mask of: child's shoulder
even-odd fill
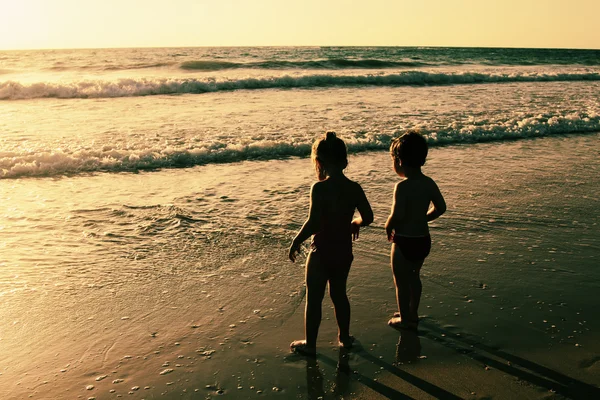
[[[361,185],[357,182],[351,180],[346,178],[342,180],[337,180],[333,181],[329,179],[314,182],[312,185],[312,190],[325,190],[329,187],[335,188],[344,187],[350,187],[354,189],[361,189]]]
[[[311,189],[312,192],[318,192],[324,190],[325,185],[325,181],[317,181],[312,184]]]
[[[408,179],[404,178],[397,182],[395,186],[396,189],[404,189],[413,191],[415,190],[419,190],[419,188],[429,187],[433,187],[437,186],[435,182],[432,178],[428,176],[423,174],[419,178],[413,179]]]
[[[353,189],[357,191],[362,192],[364,191],[362,187],[358,182],[348,179],[349,184]]]
[[[343,190],[350,193],[354,195],[359,195],[364,192],[364,191],[361,185],[357,182],[350,179],[346,177],[343,178],[345,178],[341,183],[343,188],[341,189]]]
[[[426,175],[423,175],[423,176],[426,180],[426,181],[429,185],[437,187],[437,185],[434,179]]]

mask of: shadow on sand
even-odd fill
[[[580,381],[533,362],[484,344],[470,338],[466,334],[447,331],[437,325],[432,321],[424,321],[420,323],[419,335],[443,345],[482,363],[486,366],[491,367],[537,386],[542,387],[566,397],[576,399],[600,399],[600,389],[592,385]]]
[[[307,384],[308,399],[312,400],[329,398],[340,399],[345,398],[349,395],[350,381],[358,382],[383,396],[390,399],[411,399],[413,398],[379,382],[361,373],[357,370],[353,370],[349,364],[349,351],[368,361],[378,369],[382,368],[435,397],[446,399],[461,399],[447,391],[406,372],[374,356],[365,350],[358,344],[353,350],[340,349],[338,361],[319,353],[316,358],[301,357],[306,360]],[[396,353],[396,357],[406,361],[418,359],[420,352],[420,345],[418,336],[413,333],[404,333],[399,340]],[[318,363],[320,362],[336,369],[335,382],[330,390],[325,390],[324,378]]]
[[[315,358],[307,358],[307,388],[309,400],[321,400],[327,398],[341,399],[348,398],[349,393],[350,381],[357,381],[387,398],[400,400],[412,398],[394,389],[380,383],[362,374],[356,370],[352,370],[348,362],[348,350],[340,349],[338,362],[328,356],[319,355]],[[324,381],[322,373],[318,365],[318,361],[336,368],[336,373],[335,382],[331,390],[326,392],[324,389]]]
[[[484,344],[461,333],[447,331],[430,320],[421,322],[418,334],[412,331],[400,331],[399,341],[396,347],[395,362],[391,364],[375,356],[359,345],[350,351],[367,361],[378,370],[383,369],[433,397],[440,399],[460,399],[461,397],[405,371],[395,364],[413,363],[419,360],[421,353],[420,337],[434,341],[487,366],[529,383],[543,388],[568,398],[577,399],[600,399],[600,389],[530,361]],[[340,399],[345,398],[349,395],[350,382],[354,381],[389,399],[411,399],[411,397],[379,382],[351,368],[349,364],[348,350],[340,349],[338,360],[319,354],[316,358],[300,357],[306,360],[307,384],[308,399],[312,400],[329,398]],[[323,375],[318,363],[322,363],[336,369],[335,380],[330,388],[325,391]]]

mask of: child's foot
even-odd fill
[[[399,313],[398,311],[393,314],[393,317],[400,317],[400,311]],[[411,320],[416,321],[420,320],[418,316],[413,317],[415,318],[411,318]]]
[[[293,341],[290,345],[290,348],[291,352],[302,355],[306,356],[310,356],[312,357],[316,356],[316,348],[312,347],[310,347],[306,344],[306,340],[295,340],[297,341]]]
[[[412,322],[418,325],[419,323],[419,317],[415,315],[414,318],[407,319],[407,321]],[[395,312],[393,315],[393,317],[401,318],[400,313],[401,312]]]
[[[351,335],[348,336],[348,337],[344,339],[338,338],[338,341],[339,347],[343,347],[345,349],[351,349],[353,346],[356,339]]]
[[[389,320],[388,323],[389,326],[400,329],[413,330],[417,330],[418,326],[418,322],[410,321],[403,321],[400,317],[396,316],[395,316]]]

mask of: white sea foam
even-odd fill
[[[290,76],[232,79],[227,80],[207,79],[165,79],[120,79],[115,81],[89,80],[74,81],[69,83],[60,83],[42,82],[27,84],[12,81],[0,82],[0,100],[13,100],[43,98],[107,98],[177,94],[199,94],[208,92],[289,88],[303,88],[353,86],[412,86],[463,85],[494,83],[572,81],[600,81],[600,73],[595,72],[583,73],[524,73],[504,74],[467,72],[463,73],[438,73],[418,71],[408,71],[396,74],[360,75],[338,75],[320,74],[300,76]]]
[[[311,147],[311,142],[302,142],[291,144],[287,142],[267,140],[250,143],[236,142],[227,139],[207,146],[190,147],[186,142],[180,146],[160,147],[149,147],[145,145],[135,148],[116,148],[112,146],[104,146],[98,149],[41,151],[37,152],[4,152],[0,154],[0,178],[14,178],[32,176],[45,176],[68,175],[106,171],[114,172],[147,170],[162,168],[178,168],[215,163],[227,163],[249,160],[275,159],[293,156],[309,156]],[[504,121],[491,121],[484,125],[476,123],[461,125],[453,124],[447,127],[432,131],[423,130],[431,146],[461,143],[473,143],[545,136],[557,134],[596,132],[600,131],[600,115],[588,115],[573,114],[565,116],[542,115]],[[372,150],[386,150],[394,136],[389,134],[367,134],[353,137],[345,137],[350,154]]]

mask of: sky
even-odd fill
[[[596,0],[298,0],[0,0],[0,50],[54,48],[170,47],[205,46],[415,46],[588,48],[600,49],[600,30],[597,19],[600,14],[600,1]]]

